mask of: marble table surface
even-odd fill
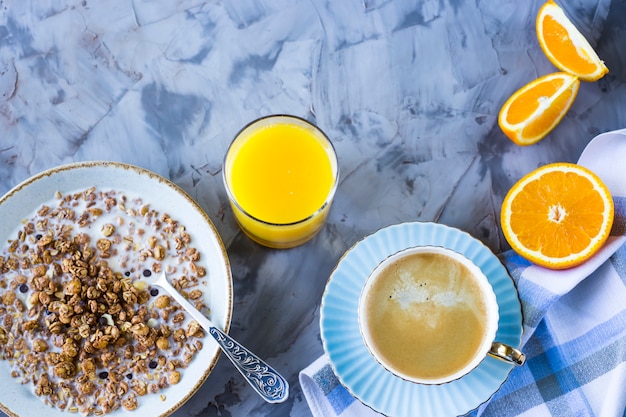
[[[433,221],[466,230],[497,253],[508,249],[499,227],[499,208],[504,194],[519,177],[542,164],[559,161],[575,162],[587,143],[598,133],[626,127],[626,2],[607,0],[564,0],[558,1],[608,66],[611,73],[595,83],[583,83],[568,115],[548,137],[532,147],[519,147],[507,139],[497,126],[497,112],[508,96],[528,81],[556,70],[538,47],[534,24],[541,0],[341,0],[211,1],[191,0],[0,0],[0,195],[39,171],[72,161],[107,160],[136,164],[165,176],[186,190],[208,213],[222,237],[231,262],[234,287],[233,319],[230,333],[281,371],[291,383],[291,397],[284,403],[270,406],[257,397],[223,355],[203,387],[173,416],[311,416],[298,382],[298,372],[323,354],[319,326],[319,307],[326,280],[342,254],[362,237],[382,227],[406,221]],[[329,135],[338,153],[341,179],[328,223],[314,240],[291,250],[272,250],[253,243],[238,230],[220,178],[224,153],[235,133],[250,120],[273,113],[295,114],[316,123]]]

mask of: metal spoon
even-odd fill
[[[151,285],[157,285],[167,292],[215,339],[222,350],[257,393],[266,401],[270,403],[279,403],[285,401],[289,394],[289,384],[280,374],[258,357],[221,330],[209,319],[184,298],[168,281],[164,271],[156,281],[151,281]]]

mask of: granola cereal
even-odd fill
[[[161,399],[165,398],[163,390],[184,378],[184,371],[203,345],[204,332],[171,297],[158,288],[150,286],[150,277],[165,270],[175,287],[204,313],[209,313],[200,284],[206,279],[207,272],[201,261],[200,252],[192,246],[191,238],[185,227],[167,213],[158,213],[140,199],[118,191],[91,188],[64,195],[57,192],[49,204],[41,206],[33,215],[23,221],[15,236],[0,253],[0,358],[11,364],[11,376],[33,388],[33,392],[47,404],[63,410],[90,415],[102,415],[118,409],[133,410],[140,408],[140,397],[159,393]]]

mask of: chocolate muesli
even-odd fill
[[[164,388],[179,382],[186,367],[202,347],[203,331],[169,295],[150,285],[150,277],[165,270],[175,287],[204,313],[210,313],[201,288],[207,273],[185,227],[168,214],[155,211],[140,198],[117,191],[91,188],[66,195],[58,193],[22,223],[14,238],[0,254],[0,358],[10,363],[12,377],[32,386],[34,393],[46,403],[63,410],[90,415],[102,415],[121,408],[134,411],[140,404],[139,397],[159,392],[158,398],[165,398]]]

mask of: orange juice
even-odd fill
[[[314,236],[324,223],[337,182],[337,161],[332,145],[326,136],[316,127],[301,119],[289,116],[274,116],[258,120],[242,130],[230,146],[224,165],[224,178],[236,219],[245,233],[258,242],[271,247],[291,247],[304,242]]]

